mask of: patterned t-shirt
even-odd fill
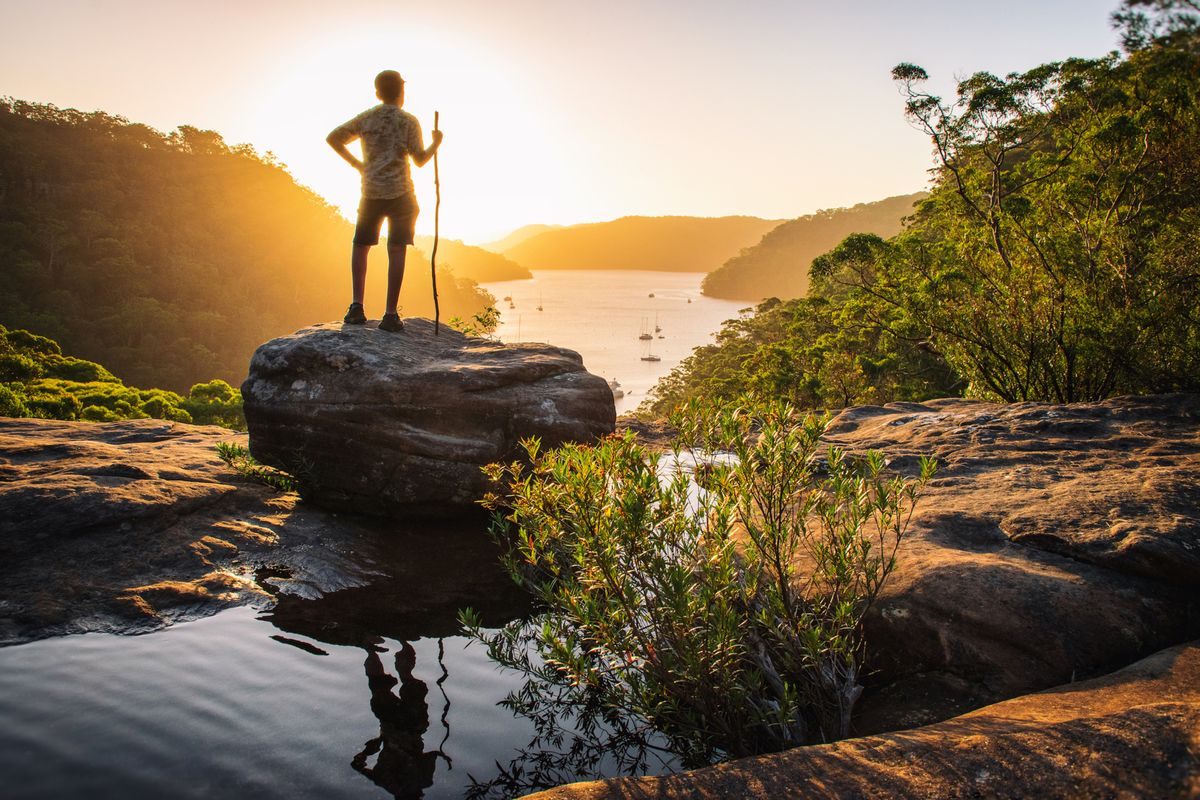
[[[408,155],[421,154],[425,151],[420,127],[416,117],[394,105],[385,103],[372,107],[335,129],[330,135],[331,140],[345,144],[361,137],[363,151],[362,196],[366,198],[393,198],[413,194]]]

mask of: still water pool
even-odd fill
[[[7,797],[383,797],[461,797],[469,773],[486,779],[495,759],[508,757],[501,744],[529,737],[521,722],[495,704],[507,690],[481,648],[458,636],[405,642],[385,638],[368,648],[332,645],[280,630],[252,609],[238,608],[150,635],[131,637],[95,633],[47,640],[0,650],[0,765]]]
[[[532,738],[532,724],[496,704],[524,678],[496,668],[481,645],[462,637],[455,615],[464,605],[474,608],[492,629],[529,614],[528,598],[500,569],[495,548],[482,529],[450,533],[440,530],[391,534],[369,543],[379,581],[313,598],[280,594],[271,608],[238,607],[142,636],[93,633],[53,638],[0,648],[0,796],[7,798],[245,798],[459,798],[475,780],[491,781]]]

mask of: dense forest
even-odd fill
[[[791,298],[804,296],[808,289],[808,269],[813,259],[830,249],[852,233],[872,233],[885,237],[893,236],[901,230],[902,219],[912,213],[914,204],[925,196],[924,192],[888,198],[875,202],[858,204],[853,207],[819,211],[782,224],[766,233],[758,243],[742,251],[705,277],[701,288],[705,295],[721,298],[758,301],[768,297]]]
[[[782,221],[743,216],[712,218],[676,216],[656,217],[630,216],[607,222],[580,224],[546,230],[529,237],[504,251],[504,255],[531,269],[625,269],[706,272],[715,269],[740,250],[757,241],[767,231]]]
[[[698,349],[661,382],[642,410],[659,413],[690,397],[732,397],[748,391],[789,398],[808,408],[925,398],[953,392],[1000,401],[1088,401],[1121,394],[1200,390],[1200,15],[1194,2],[1127,0],[1114,19],[1122,33],[1125,51],[1097,59],[1070,59],[1002,77],[980,72],[961,81],[949,102],[924,91],[925,70],[903,63],[892,72],[906,99],[906,115],[935,145],[935,184],[902,233],[888,238],[855,233],[811,264],[812,285],[806,299],[763,302],[753,317],[727,323],[714,345]]]
[[[732,401],[745,395],[783,399],[805,409],[822,409],[959,395],[964,391],[963,381],[927,343],[899,333],[890,327],[899,321],[898,312],[879,320],[865,320],[837,285],[817,275],[807,297],[783,301],[773,297],[759,304],[752,315],[726,321],[712,344],[701,346],[657,383],[638,410],[639,415],[662,417],[690,398]]]
[[[0,323],[49,337],[80,357],[103,363],[116,376],[132,384],[158,386],[182,392],[194,384],[218,377],[236,385],[244,378],[250,355],[260,343],[309,324],[341,318],[349,299],[349,252],[353,226],[317,195],[296,183],[283,165],[247,145],[228,146],[217,133],[184,126],[169,135],[101,112],[87,113],[4,98],[0,110]],[[470,280],[457,279],[448,271],[439,277],[442,316],[470,318],[493,301]],[[404,313],[432,315],[428,259],[412,249],[402,301]],[[369,276],[367,310],[375,318],[382,312],[385,253],[376,247]]]
[[[213,424],[240,430],[246,429],[240,391],[219,379],[193,385],[186,395],[158,388],[142,389],[128,386],[100,364],[64,354],[57,341],[23,330],[8,330],[0,325],[0,416],[107,422],[130,419],[152,418],[200,424]]]
[[[527,279],[533,277],[529,270],[500,254],[487,249],[467,244],[459,240],[440,238],[437,257],[439,265],[447,267],[458,277],[481,282]],[[414,240],[416,246],[425,252],[431,252],[434,240],[429,236],[417,236]]]

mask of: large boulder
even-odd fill
[[[436,337],[432,321],[412,317],[402,332],[388,333],[369,325],[321,324],[266,343],[255,352],[242,390],[253,456],[297,476],[303,498],[328,508],[384,515],[395,512],[436,513],[471,508],[489,488],[480,467],[520,456],[520,439],[539,436],[545,446],[591,441],[614,430],[615,414],[612,392],[603,378],[587,372],[578,353],[544,344],[509,345],[466,336],[444,326]]]

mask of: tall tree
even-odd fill
[[[907,115],[934,143],[936,188],[908,231],[874,252],[874,272],[891,276],[877,292],[883,301],[905,309],[928,330],[928,337],[980,395],[1005,399],[1092,400],[1118,393],[1200,388],[1200,250],[1196,246],[1200,214],[1200,54],[1194,34],[1153,38],[1139,50],[1094,60],[1073,59],[1002,77],[980,72],[962,81],[952,102],[925,92],[923,69],[904,63],[892,72],[907,96]]]

